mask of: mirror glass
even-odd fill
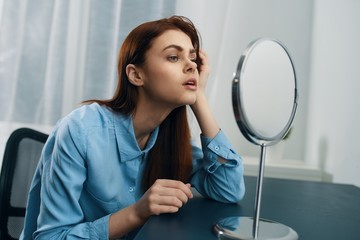
[[[264,144],[271,145],[283,138],[292,122],[297,104],[296,78],[292,62],[287,51],[282,44],[277,41],[272,39],[263,38],[252,42],[241,57],[239,63],[233,82],[233,106],[237,122],[244,136],[250,141],[259,145]]]

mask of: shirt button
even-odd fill
[[[219,151],[220,147],[218,146],[216,146],[214,147],[215,151]]]
[[[134,191],[134,187],[129,187],[129,190],[128,188],[129,192],[133,192]]]

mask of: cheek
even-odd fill
[[[168,82],[165,80],[156,79],[149,84],[149,82],[144,86],[144,90],[148,96],[149,96],[154,99],[162,99],[175,94],[174,91],[174,86],[173,86]]]
[[[181,78],[176,70],[176,69],[170,67],[163,63],[162,66],[157,65],[156,67],[152,66],[151,68],[147,68],[145,72],[144,87],[146,92],[151,96],[165,96],[167,97],[173,95],[177,95],[177,92],[182,91],[179,88],[179,82]]]
[[[157,70],[149,71],[146,74],[146,78],[145,82],[148,88],[158,89],[160,91],[166,89],[166,90],[170,90],[176,87],[177,83],[177,77],[176,72],[172,72],[166,69],[162,69],[158,68]]]

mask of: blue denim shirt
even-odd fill
[[[111,214],[134,203],[142,196],[141,181],[148,153],[155,143],[158,133],[158,129],[154,130],[149,139],[145,149],[141,150],[138,145],[134,134],[131,116],[123,115],[115,112],[108,108],[95,103],[83,106],[75,110],[57,124],[44,147],[30,190],[24,228],[21,239],[69,239],[108,239],[108,221]],[[237,202],[243,197],[245,189],[243,179],[243,168],[240,156],[233,150],[223,133],[220,130],[216,137],[211,139],[201,135],[202,150],[193,145],[193,173],[190,183],[204,196],[223,202]],[[222,164],[216,160],[220,157],[228,160],[227,164]]]

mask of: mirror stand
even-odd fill
[[[287,226],[280,223],[265,219],[260,219],[260,214],[261,198],[266,152],[266,145],[262,143],[261,147],[260,160],[259,170],[257,180],[257,186],[256,191],[254,213],[254,217],[231,217],[225,218],[221,220],[214,226],[214,230],[216,234],[219,239],[231,239],[248,240],[252,239],[263,240],[267,239],[278,240],[294,240],[298,239],[297,233],[291,228]]]
[[[235,118],[239,128],[247,140],[261,147],[260,160],[255,198],[254,217],[230,217],[220,220],[214,227],[215,233],[219,239],[238,239],[243,240],[247,239],[298,240],[298,235],[292,228],[277,222],[260,218],[261,199],[265,164],[266,148],[275,144],[285,137],[291,127],[295,114],[297,106],[297,86],[295,70],[289,54],[285,47],[278,41],[274,39],[265,38],[261,38],[251,43],[242,55],[239,61],[232,83],[232,99]]]

